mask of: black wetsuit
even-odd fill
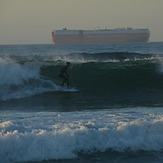
[[[67,71],[68,71],[68,66],[67,65],[63,67],[60,72],[58,76],[62,78],[63,80],[62,85],[63,87],[65,82],[67,85],[67,87],[69,87],[69,83],[70,79],[69,78],[70,76]]]

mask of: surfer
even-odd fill
[[[70,68],[71,64],[70,62],[67,62],[65,66],[61,68],[63,69],[60,70],[60,72],[58,76],[63,79],[63,81],[61,85],[64,86],[65,82],[67,84],[67,88],[70,88],[70,83],[69,85],[70,81],[70,75],[68,73],[68,69]]]

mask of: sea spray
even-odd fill
[[[7,84],[7,85],[11,85],[11,84],[15,85],[23,83],[23,81],[28,81],[29,79],[38,78],[39,74],[39,69],[33,69],[32,67],[28,67],[24,65],[19,64],[15,61],[10,59],[11,58],[0,58],[0,76],[1,80],[0,81],[0,85]]]
[[[0,90],[1,88],[0,95],[0,100],[4,100],[20,98],[26,97],[40,93],[52,90],[55,88],[55,83],[45,80],[40,77],[40,69],[38,66],[34,67],[31,65],[23,65],[18,63],[10,58],[6,57],[4,58],[0,58]]]

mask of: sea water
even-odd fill
[[[45,163],[92,163],[96,162],[111,163],[133,163],[137,162],[154,163],[162,163],[163,159],[163,72],[163,42],[155,43],[140,43],[120,44],[98,45],[1,45],[0,48],[0,163],[36,163],[40,162]],[[61,79],[57,76],[60,70],[66,63],[71,61],[72,65],[69,71],[71,78],[71,86],[77,88],[79,92],[63,92],[58,89]]]

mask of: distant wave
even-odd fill
[[[162,55],[154,54],[143,54],[137,53],[121,52],[107,53],[109,52],[105,52],[101,53],[73,53],[61,55],[45,55],[41,56],[37,55],[21,56],[12,55],[6,56],[1,56],[2,59],[8,57],[6,58],[10,58],[12,60],[21,64],[31,63],[38,64],[62,64],[67,61],[78,64],[79,63],[98,62],[124,62],[128,61],[147,60],[153,60],[157,59],[162,58]]]

